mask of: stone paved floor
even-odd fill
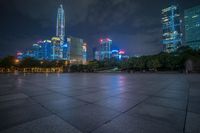
[[[28,74],[24,75],[2,74],[0,76],[0,133],[85,133],[170,133],[200,133],[200,75],[166,74],[48,74]]]

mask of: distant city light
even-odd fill
[[[124,50],[120,50],[119,53],[120,54],[122,55],[126,53],[125,52]]]
[[[100,41],[101,44],[103,41],[103,39],[98,40]]]
[[[15,62],[17,64],[20,62],[19,59],[16,59]]]
[[[111,42],[109,41],[113,41],[111,39],[107,38],[106,41]]]
[[[122,55],[119,55],[119,60],[123,59],[122,58]]]
[[[112,50],[112,53],[118,53],[120,51],[118,50]]]
[[[20,56],[24,54],[21,52],[17,52],[17,56]]]

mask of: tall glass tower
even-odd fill
[[[178,7],[175,5],[171,5],[171,6],[162,10],[162,21],[163,37],[162,35],[163,40],[162,42],[164,46],[164,52],[168,52],[169,53],[174,52],[181,46],[182,42],[181,24],[182,22],[180,18],[181,17],[179,11]]]
[[[100,39],[100,60],[109,59],[111,58],[111,50],[112,40],[108,38],[104,39]]]
[[[63,5],[60,5],[59,9],[58,7],[57,19],[56,34],[56,36],[60,38],[61,40],[61,45],[63,45],[65,41],[65,11],[64,13]]]
[[[184,11],[185,33],[185,38],[186,44],[190,46],[192,48],[196,50],[199,50],[200,48],[200,5],[186,10]]]

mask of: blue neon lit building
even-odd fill
[[[45,40],[39,43],[39,45],[40,49],[38,50],[39,54],[38,58],[37,56],[34,56],[41,60],[46,60],[51,59],[52,55],[52,48],[51,41],[49,40]],[[37,53],[36,51],[35,53]]]
[[[108,38],[105,39],[101,39],[99,40],[100,44],[95,48],[93,52],[94,52],[94,59],[100,61],[107,59],[111,59],[112,57],[112,59],[121,60],[127,59],[129,58],[128,54],[127,56],[125,50],[112,49],[111,47],[112,43],[112,40]]]
[[[185,38],[186,44],[190,46],[192,48],[196,50],[200,49],[200,5],[186,10],[184,12],[184,16],[185,32]]]
[[[112,40],[108,38],[104,39],[100,39],[100,52],[99,50],[100,54],[99,52],[100,55],[99,56],[100,60],[109,59],[111,58],[111,55],[112,51],[111,50]]]
[[[181,25],[182,21],[181,20],[181,15],[180,17],[178,6],[172,5],[171,6],[162,10],[162,25],[163,33],[162,38],[163,38],[162,42],[164,46],[164,52],[169,52],[167,53],[175,52],[182,44],[182,40]]]

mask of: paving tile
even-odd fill
[[[19,90],[16,90],[12,88],[14,87],[8,88],[0,87],[0,96],[8,95],[17,94],[15,93],[20,93]]]
[[[68,98],[69,97],[60,94],[54,93],[52,94],[46,94],[38,96],[32,97],[34,100],[40,103],[44,103],[52,101],[55,101]]]
[[[166,91],[161,91],[161,92],[154,94],[153,95],[153,96],[157,96],[165,98],[177,99],[178,100],[183,100],[187,101],[188,96],[187,93],[181,92]]]
[[[93,93],[89,94],[80,96],[76,96],[76,98],[90,103],[95,103],[95,102],[103,100],[107,98],[112,97],[111,95],[106,95],[98,93]]]
[[[74,97],[74,96],[82,96],[82,95],[87,95],[91,93],[83,90],[73,90],[73,89],[72,90],[55,90],[56,92],[58,92],[58,93],[62,93],[63,95],[66,95],[66,96],[71,96],[71,97]],[[92,92],[91,92],[92,93]]]
[[[94,104],[96,104],[110,108],[117,111],[124,112],[130,109],[140,102],[142,100],[138,99],[134,100],[122,98],[116,97],[112,97],[110,98],[109,98],[105,100],[100,101],[96,103]]]
[[[197,113],[200,114],[200,89],[199,88],[195,88],[195,90],[193,86],[190,90],[189,97],[189,103],[188,108],[189,112]]]
[[[16,93],[18,94],[13,94],[0,96],[0,102],[6,101],[20,99],[24,99],[29,97],[22,93]]]
[[[9,110],[10,108],[10,110],[14,109],[22,107],[20,108],[26,108],[28,106],[36,105],[36,103],[34,103],[31,99],[27,98],[25,99],[20,99],[8,101],[2,102],[0,104],[0,111],[3,110]]]
[[[66,98],[64,99],[57,100],[53,101],[44,102],[40,103],[46,108],[51,111],[55,113],[63,112],[69,109],[81,106],[87,105],[88,103],[80,101],[81,100],[77,100],[70,98]]]
[[[133,116],[137,114],[145,117],[148,118],[153,119],[151,118],[161,121],[168,122],[173,128],[182,129],[183,129],[184,125],[185,115],[186,113],[183,111],[170,108],[162,107],[163,106],[159,106],[147,104],[145,104],[144,103],[137,106],[125,114],[127,114]]]
[[[200,114],[196,114],[194,113],[188,112],[187,116],[186,125],[185,132],[188,133],[200,133]]]
[[[192,96],[191,94],[189,97],[189,102],[192,103],[200,103],[200,95],[196,95],[198,94]]]
[[[182,110],[186,110],[187,102],[186,100],[181,100],[168,98],[158,97],[152,97],[148,99],[144,102],[147,104],[159,105],[162,106],[170,108],[178,109]]]
[[[30,101],[22,101],[24,102],[15,103],[17,102],[13,103],[9,102],[7,106],[4,105],[4,108],[1,108],[0,111],[0,130],[1,130],[12,127],[13,126],[26,122],[36,119],[46,116],[50,115],[50,113],[39,105],[34,103]]]
[[[138,101],[142,101],[147,98],[149,97],[146,95],[133,92],[124,92],[126,93],[121,93],[117,95],[113,96],[116,97],[118,97],[130,100]]]
[[[106,122],[110,120],[119,114],[120,113],[109,109],[108,108],[95,105],[89,105],[85,106],[68,110],[67,110],[62,113],[57,114],[63,119],[65,120],[81,131],[86,132],[90,132],[96,128],[100,126]]]
[[[195,113],[200,114],[200,103],[196,102],[189,102],[188,109],[189,112],[191,112]]]
[[[23,93],[30,97],[38,96],[43,95],[49,94],[53,94],[53,92],[49,90],[43,89],[25,89],[21,91],[23,92]]]
[[[200,87],[199,89],[200,84],[199,83],[198,88],[195,87],[194,89],[193,85],[190,89],[190,91],[189,95],[191,96],[195,96],[200,97]]]
[[[124,115],[120,115],[122,116],[118,117],[110,122],[105,124],[94,131],[93,133],[182,133],[182,130],[178,130],[171,127],[166,123],[162,121],[154,120],[146,120],[141,117],[137,116],[129,117],[131,116]]]
[[[51,116],[42,118],[32,121],[16,126],[1,132],[2,133],[82,133],[76,129],[69,124],[64,121],[58,117],[54,115]]]

